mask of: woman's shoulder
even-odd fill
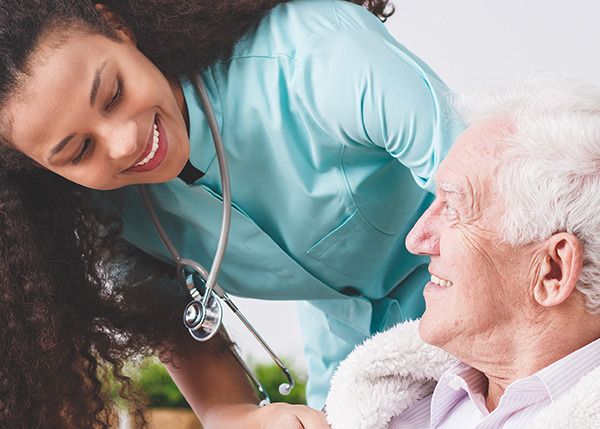
[[[340,28],[349,29],[369,29],[379,33],[383,36],[388,33],[379,19],[361,6],[342,0],[294,0],[289,2],[282,3],[275,7],[265,16],[254,30],[250,32],[236,45],[231,58],[263,57],[284,55],[294,59],[302,47],[313,35],[326,33],[337,32]]]

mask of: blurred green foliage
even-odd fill
[[[134,383],[149,397],[149,407],[189,408],[189,406],[164,367],[157,359],[146,359],[132,375]],[[258,363],[250,365],[255,374],[271,398],[271,402],[286,402],[292,404],[305,404],[306,377],[289,368],[296,384],[290,394],[286,396],[281,395],[278,389],[280,384],[287,381],[277,365],[273,363]],[[109,379],[109,384],[113,384]]]
[[[136,382],[140,388],[149,397],[149,407],[155,407],[182,408],[190,408],[188,404],[162,364],[154,360],[149,360],[143,364],[139,372],[135,378]]]

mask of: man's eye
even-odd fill
[[[447,217],[452,218],[456,218],[458,215],[457,211],[451,206],[449,204],[445,204],[444,207],[444,211]]]
[[[89,151],[91,143],[91,138],[87,138],[84,142],[81,150],[77,157],[75,158],[71,161],[73,165],[78,165],[86,156]]]
[[[120,81],[119,80],[115,93],[105,108],[105,111],[109,111],[113,108],[120,102],[122,95],[122,85]]]

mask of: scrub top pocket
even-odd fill
[[[308,250],[307,254],[333,269],[349,277],[362,280],[370,279],[376,275],[376,271],[381,265],[381,260],[389,258],[389,249],[394,246],[395,242],[404,239],[400,234],[385,234],[377,230],[366,222],[359,211],[355,210],[344,222],[327,234]],[[361,243],[362,249],[360,249],[361,259],[358,264],[355,260],[347,260],[348,249],[356,245],[356,243]]]

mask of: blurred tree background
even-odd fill
[[[180,408],[190,408],[186,401],[162,364],[156,359],[151,358],[144,361],[133,374],[134,381],[148,397],[150,407]],[[273,363],[250,363],[249,365],[271,398],[271,402],[286,402],[292,404],[304,404],[306,400],[305,394],[306,384],[306,376],[292,367],[287,366],[295,381],[295,386],[289,395],[285,396],[280,394],[278,389],[280,384],[286,382],[284,375],[277,365]]]

